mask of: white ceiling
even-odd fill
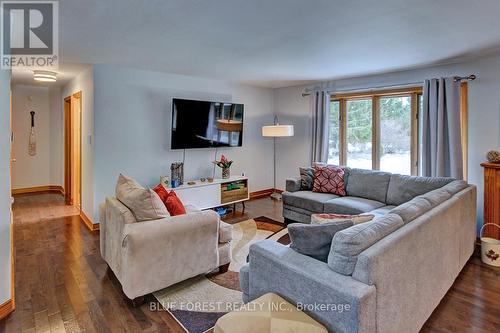
[[[60,56],[64,63],[109,63],[182,74],[232,80],[269,87],[277,87],[328,79],[377,73],[477,57],[500,50],[500,0],[378,0],[308,0],[113,0],[60,0]]]
[[[33,85],[46,86],[63,86],[77,76],[77,75],[90,66],[91,65],[86,64],[72,63],[60,63],[58,70],[54,70],[57,74],[57,81],[52,83],[53,82],[41,82],[33,80],[33,70],[27,69],[13,68],[12,73],[12,83],[15,84]]]

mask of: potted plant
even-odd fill
[[[222,169],[222,178],[224,179],[228,179],[230,176],[230,168],[233,162],[231,159],[231,161],[227,159],[224,155],[222,155],[220,161],[216,161],[218,160],[211,162],[213,163]]]

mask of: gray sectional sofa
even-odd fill
[[[444,296],[473,252],[476,235],[476,187],[460,180],[405,176],[376,171],[348,169],[345,176],[347,197],[340,197],[333,195],[300,190],[300,180],[287,180],[287,191],[283,193],[283,214],[287,222],[310,223],[310,214],[320,212],[349,214],[372,213],[376,216],[373,221],[356,225],[338,232],[334,236],[327,263],[301,254],[274,241],[262,241],[250,246],[249,263],[240,270],[240,282],[244,295],[244,301],[249,301],[269,292],[277,293],[291,302],[304,307],[304,311],[323,324],[332,332],[418,332]]]

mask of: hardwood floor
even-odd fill
[[[148,301],[152,300],[152,296],[148,296],[146,304],[138,308],[131,307],[122,293],[120,284],[111,274],[107,274],[107,267],[99,253],[99,233],[88,231],[73,208],[64,205],[63,197],[54,193],[34,196],[18,196],[14,205],[14,224],[16,311],[0,323],[0,332],[184,332],[178,323],[166,312],[154,312],[149,310]],[[469,262],[453,286],[425,325],[423,332],[500,332],[500,269],[483,265],[476,254]],[[226,221],[235,222],[258,216],[265,216],[281,221],[281,204],[266,198],[248,202],[245,214],[239,212],[226,217]]]

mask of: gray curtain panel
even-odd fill
[[[426,80],[424,84],[422,119],[422,139],[421,168],[423,176],[442,177],[451,177],[459,179],[463,179],[461,135],[460,112],[460,82],[456,82],[451,76],[446,78],[434,79]]]
[[[312,125],[312,146],[311,163],[318,162],[327,162],[328,158],[328,147],[329,125],[329,114],[330,96],[326,90],[318,90],[311,93]]]

